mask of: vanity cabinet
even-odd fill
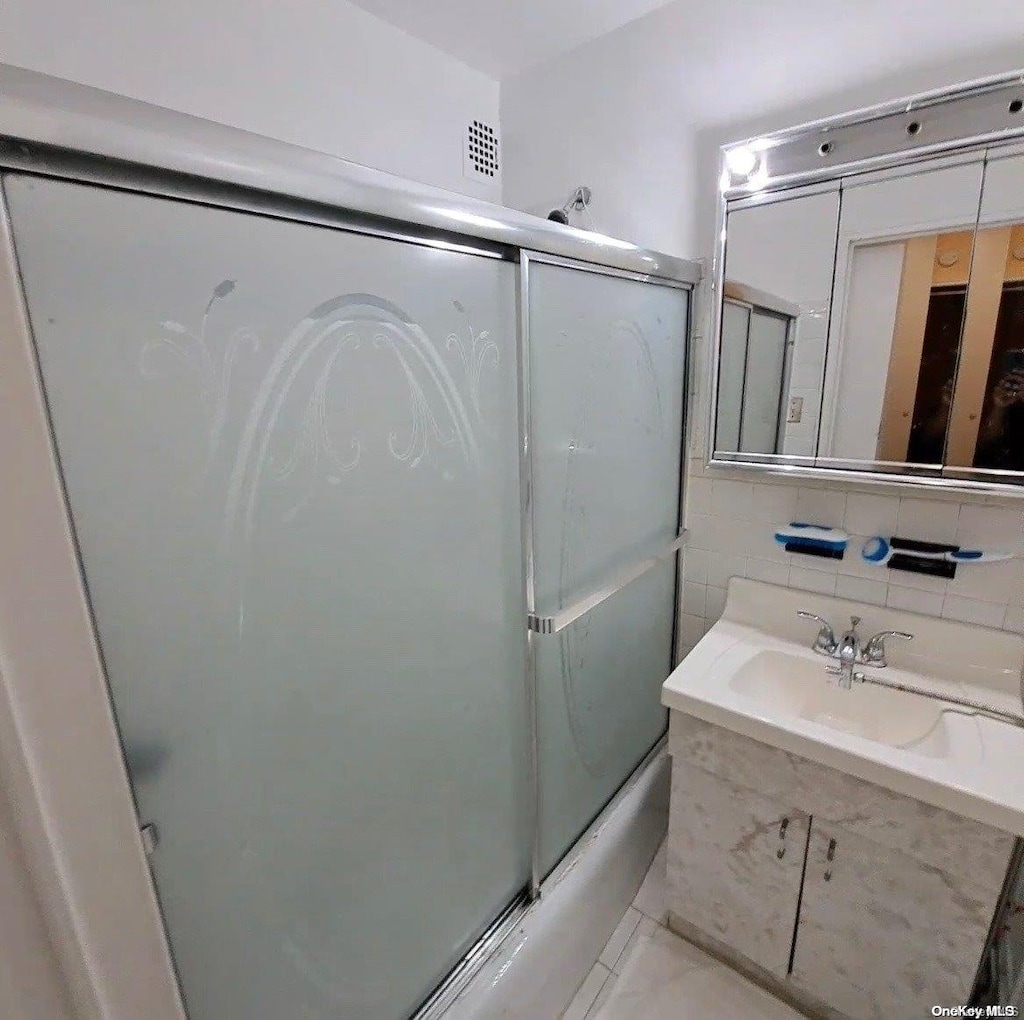
[[[1013,836],[673,710],[669,729],[673,772],[668,850],[669,924],[728,960],[813,1016],[872,1020],[924,1014],[933,1004],[954,1005],[967,1003],[1015,841]]]
[[[795,983],[814,992],[841,1013],[851,1017],[887,1018],[910,1014],[909,1009],[926,999],[933,1004],[964,1004],[969,995],[999,891],[991,886],[975,886],[968,876],[946,872],[815,816],[808,845],[806,871],[796,932],[792,977]]]
[[[677,868],[677,895],[686,902],[688,918],[708,933],[725,942],[768,971],[783,978],[787,974],[792,944],[792,930],[801,882],[809,816],[785,802],[762,795],[681,760],[673,768],[673,807],[669,817],[677,822],[670,830],[669,850],[678,861],[702,860],[704,866]]]

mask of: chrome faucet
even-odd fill
[[[835,672],[839,676],[838,685],[841,689],[850,690],[854,676],[854,667],[860,659],[861,648],[860,639],[856,629],[862,618],[855,616],[851,616],[851,624],[849,629],[844,633],[834,656],[839,660],[840,665]]]
[[[890,637],[905,640],[913,640],[913,634],[896,630],[878,632],[863,646],[861,661],[865,664],[880,668],[887,667],[885,640]]]
[[[860,682],[864,677],[853,668],[858,664],[869,665],[875,668],[883,668],[887,666],[885,643],[886,638],[893,637],[908,640],[913,638],[912,634],[901,631],[883,631],[876,634],[862,645],[857,629],[861,621],[860,617],[852,616],[849,628],[838,641],[830,624],[820,616],[801,610],[796,614],[802,618],[814,620],[821,625],[812,647],[814,652],[839,661],[839,666],[826,666],[826,672],[839,678],[837,682],[840,689],[849,690],[854,682]]]
[[[816,621],[821,625],[812,647],[813,651],[830,657],[835,655],[838,646],[833,629],[828,622],[816,614],[805,611],[798,611],[797,615],[802,618]]]

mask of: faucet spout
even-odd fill
[[[860,638],[857,632],[857,627],[860,622],[860,617],[852,616],[851,621],[851,626],[843,635],[839,643],[836,653],[840,666],[838,676],[838,686],[842,689],[847,690],[851,689],[854,678],[854,667],[859,660],[861,649]]]

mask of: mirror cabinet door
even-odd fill
[[[726,218],[727,245],[725,258],[715,436],[715,456],[762,455],[760,459],[808,461],[815,454],[835,245],[839,214],[839,184],[829,188],[788,192],[784,199],[768,202],[751,199],[731,203]]]
[[[844,181],[836,255],[817,465],[893,470],[909,464],[926,473],[939,474],[943,461],[962,332],[968,303],[968,288],[984,163],[981,158],[955,165],[865,175]]]
[[[992,477],[990,472],[1024,472],[1024,154],[989,159],[986,169],[964,318],[963,341],[950,417],[946,462],[948,475]],[[1023,480],[1001,474],[996,479],[1002,482]]]

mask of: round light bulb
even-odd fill
[[[758,159],[756,154],[750,147],[742,146],[729,150],[726,154],[726,163],[730,172],[734,177],[745,178],[749,177],[757,166]]]

